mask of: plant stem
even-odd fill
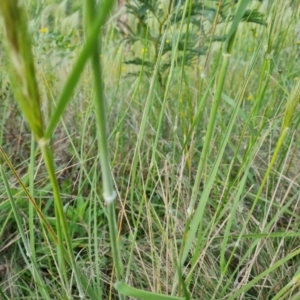
[[[74,64],[73,68],[61,93],[54,111],[49,122],[45,135],[46,140],[50,139],[64,111],[66,106],[70,100],[73,92],[78,82],[83,70],[86,63],[90,56],[90,54],[94,49],[98,34],[99,34],[99,30],[103,24],[109,12],[113,5],[114,1],[101,1],[101,8],[96,15],[95,19],[89,31],[90,34],[88,36],[80,54],[77,60]]]
[[[117,280],[118,281],[123,280],[123,266],[118,244],[118,235],[116,218],[115,213],[115,202],[116,194],[113,183],[112,175],[110,167],[110,162],[106,132],[106,123],[105,106],[103,92],[103,84],[101,64],[100,58],[101,52],[101,37],[95,46],[91,59],[91,63],[94,80],[94,86],[95,96],[94,100],[96,117],[98,129],[98,141],[100,161],[102,170],[103,190],[103,195],[108,207],[108,219],[111,245],[114,264],[114,268]],[[87,1],[85,6],[86,14],[86,33],[88,34],[92,21],[95,17],[94,11],[95,5],[95,1],[93,0]],[[126,299],[120,293],[119,298],[122,299]]]
[[[68,257],[73,270],[75,276],[80,298],[84,297],[84,293],[81,278],[76,263],[73,251],[72,245],[67,226],[67,223],[60,194],[58,182],[56,177],[52,152],[49,145],[41,143],[39,143],[40,148],[45,162],[49,177],[52,186],[54,198],[56,219],[57,224],[58,244],[59,255],[58,259],[61,264],[62,269],[65,279],[67,280],[66,270],[65,265],[65,257]],[[65,254],[65,250],[63,242],[64,238],[67,246],[68,255]]]

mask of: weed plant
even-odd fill
[[[155,299],[299,299],[300,220],[299,215],[299,116],[300,82],[299,78],[300,6],[297,1],[212,1],[125,1],[125,7],[113,6],[113,1],[85,1],[82,8],[80,1],[17,1],[1,0],[0,5],[2,23],[0,57],[1,68],[0,129],[0,299]]]

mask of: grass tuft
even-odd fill
[[[145,1],[139,0],[115,1],[61,1],[17,1],[1,0],[0,7],[3,23],[0,33],[5,50],[0,53],[0,115],[0,299],[148,299],[299,299],[299,194],[299,63],[299,24],[300,6],[297,1]]]

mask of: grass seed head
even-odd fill
[[[40,102],[37,81],[36,82],[34,62],[31,46],[31,39],[28,33],[27,27],[27,19],[24,11],[19,1],[12,1],[4,0],[0,2],[0,7],[4,20],[7,38],[7,49],[11,64],[12,70],[11,75],[13,89],[17,100],[25,117],[37,139],[43,138],[44,133],[43,119],[40,106]]]

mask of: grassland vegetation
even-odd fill
[[[293,1],[170,0],[166,1],[125,0],[113,5],[113,1],[49,1],[1,0],[0,5],[1,19],[0,78],[0,299],[122,299],[299,299],[300,237],[299,184],[300,151],[299,147],[300,53],[300,3]]]

